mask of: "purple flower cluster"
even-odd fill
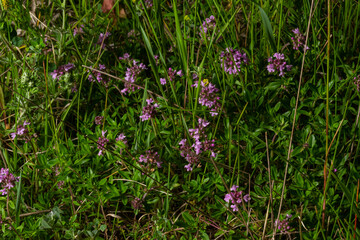
[[[69,64],[62,65],[60,66],[51,73],[49,74],[51,75],[53,79],[60,79],[58,78],[62,76],[66,73],[75,68],[75,65],[71,63],[67,63]]]
[[[241,70],[241,66],[244,65],[248,64],[249,60],[246,55],[246,53],[243,53],[243,54],[239,51],[235,49],[230,48],[226,48],[226,52],[222,51],[220,55],[220,57],[221,65],[225,72],[232,75],[238,75]]]
[[[81,27],[75,27],[73,31],[73,36],[75,37],[77,34],[84,33],[83,29],[84,25],[79,26]]]
[[[97,125],[101,125],[103,122],[104,117],[102,116],[96,116],[95,119],[95,124]]]
[[[156,66],[160,65],[159,64],[159,56],[158,55],[154,55],[154,58]]]
[[[92,75],[91,73],[88,77],[88,80],[91,82],[95,82],[95,80],[96,78],[96,81],[105,85],[105,87],[108,83],[109,81],[108,77],[106,80],[100,72],[96,71],[91,71]],[[98,70],[102,71],[106,69],[106,66],[102,64],[99,64]],[[91,70],[86,71],[88,72]],[[95,76],[95,79],[94,78]]]
[[[293,45],[293,49],[297,50],[301,47],[305,48],[305,50],[311,49],[309,47],[305,45],[305,36],[300,32],[299,28],[297,28],[291,31],[296,35],[293,37],[291,37],[291,38]]]
[[[97,43],[97,44],[102,46],[102,49],[105,49],[106,45],[105,44],[106,37],[107,38],[112,34],[109,32],[104,33],[106,34],[100,33]]]
[[[353,82],[356,87],[358,92],[360,91],[360,75],[359,75],[355,77],[354,78],[354,82]]]
[[[45,37],[43,41],[45,45],[45,49],[44,47],[43,51],[45,55],[52,51],[51,42],[48,37]]]
[[[180,77],[184,76],[183,75],[182,70],[177,71],[177,70],[174,69],[174,70],[171,68],[169,68],[167,72],[168,73],[169,81],[173,81],[175,79],[176,75]],[[160,82],[163,86],[164,85],[167,83],[165,78],[160,78]]]
[[[273,56],[273,57],[268,58],[268,62],[267,69],[269,73],[275,72],[279,72],[279,76],[281,77],[285,75],[285,71],[290,71],[292,67],[292,65],[287,65],[285,59],[284,54],[279,53],[275,53]]]
[[[66,183],[62,180],[58,181],[57,185],[58,189],[63,189],[63,185]]]
[[[162,162],[159,159],[159,157],[158,152],[155,152],[151,150],[147,150],[149,151],[146,151],[146,155],[140,155],[139,160],[140,163],[145,163],[150,167],[154,165],[155,165],[159,168],[161,168],[161,166]]]
[[[120,141],[124,143],[126,145],[128,141],[127,142],[126,137],[124,133],[121,133],[121,135],[120,133],[116,139],[116,141]]]
[[[10,134],[11,138],[14,140],[16,136],[24,136],[26,137],[28,135],[29,131],[25,126],[30,125],[30,122],[27,122],[26,119],[22,125],[18,125],[16,131],[17,132],[11,133]]]
[[[0,182],[2,190],[1,188],[0,192],[3,194],[1,195],[7,195],[9,190],[15,186],[15,181],[16,183],[19,179],[19,177],[14,177],[14,175],[13,174],[9,172],[9,169],[1,168],[0,173]]]
[[[136,33],[134,29],[130,30],[127,34],[128,39],[129,38],[133,37],[134,39],[136,37]]]
[[[107,131],[102,131],[102,135],[97,142],[97,147],[100,151],[99,150],[98,156],[102,156],[103,154],[103,152],[105,149],[106,144],[110,141],[105,137],[105,135]]]
[[[153,5],[153,1],[151,0],[145,0],[144,3],[145,3],[145,7],[147,8],[151,8]],[[141,3],[142,10],[143,9],[144,9],[142,5]]]
[[[143,107],[142,114],[140,117],[142,121],[149,120],[149,119],[154,117],[157,111],[156,110],[159,106],[156,102],[155,104],[152,98],[148,98],[150,99],[146,99],[147,105],[148,106]]]
[[[123,53],[125,54],[121,57],[119,57],[119,60],[129,61],[129,62],[133,59],[131,58],[129,53]]]
[[[226,194],[224,199],[228,204],[231,200],[232,205],[230,206],[234,212],[239,211],[238,207],[236,206],[239,204],[243,201],[247,202],[251,200],[249,194],[247,194],[243,196],[243,192],[242,191],[238,191],[236,190],[240,187],[236,185],[233,185],[230,190],[231,192],[230,194]]]
[[[275,221],[275,225],[280,232],[283,233],[287,233],[290,228],[289,223],[289,221],[292,216],[291,214],[287,214],[285,219],[281,220],[282,221],[278,220]]]
[[[201,81],[201,90],[200,95],[198,100],[201,105],[212,109],[210,113],[212,117],[218,115],[218,111],[221,106],[219,102],[217,101],[221,98],[219,97],[218,97],[216,93],[220,91],[213,84],[208,81],[208,79],[205,79]],[[194,81],[196,82],[191,86],[197,88],[198,86],[198,81]]]
[[[212,31],[215,29],[216,25],[216,21],[214,16],[212,14],[210,17],[205,19],[205,20],[199,28],[200,32],[199,34],[201,38],[207,38],[210,42]],[[209,35],[206,34],[209,32]]]
[[[189,133],[192,139],[194,139],[194,143],[190,146],[186,139],[182,139],[179,144],[180,146],[180,151],[181,151],[180,155],[185,158],[188,163],[184,168],[188,171],[192,171],[194,165],[198,165],[200,162],[199,155],[203,152],[209,151],[211,153],[211,157],[217,157],[213,150],[215,146],[215,140],[206,140],[207,135],[205,133],[205,129],[210,123],[199,117],[198,121],[199,125],[198,128],[193,129],[189,129]]]
[[[142,71],[147,69],[148,68],[144,64],[130,58],[130,55],[127,53],[125,53],[123,57],[119,57],[120,60],[122,60],[126,61],[132,65],[132,66],[127,68],[124,79],[126,82],[124,85],[124,89],[121,90],[121,93],[126,94],[127,92],[131,92],[135,91],[135,86],[131,83],[135,83],[135,82],[137,78],[141,73]]]
[[[131,201],[131,204],[134,209],[137,210],[141,208],[143,204],[141,203],[143,202],[140,198],[136,197],[135,196],[134,200]]]

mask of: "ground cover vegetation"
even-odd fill
[[[360,5],[357,1],[303,0],[299,1],[201,0],[182,1],[154,0],[89,1],[85,0],[2,0],[0,14],[0,211],[1,239],[360,239],[357,225],[360,170],[359,117],[360,113],[359,22]]]

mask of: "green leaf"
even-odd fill
[[[107,226],[107,225],[104,224],[100,226],[99,230],[103,232],[106,230]]]
[[[99,185],[104,185],[106,183],[107,179],[105,178],[101,180],[100,179]]]
[[[263,9],[258,5],[258,6],[260,13],[263,24],[264,29],[265,33],[273,51],[276,52],[276,46],[275,39],[274,39],[272,27],[269,19],[267,15]]]
[[[40,225],[40,229],[42,230],[47,229],[51,229],[52,228],[47,221],[43,218],[42,219]]]
[[[184,219],[188,224],[192,224],[196,222],[195,221],[193,217],[186,211],[182,213],[182,215]]]

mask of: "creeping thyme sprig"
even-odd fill
[[[212,33],[216,26],[216,21],[214,16],[212,14],[210,17],[205,19],[202,24],[199,28],[200,31],[199,34],[202,39],[205,38],[209,41],[211,40],[211,37]]]
[[[285,71],[290,71],[292,67],[292,65],[288,65],[285,59],[285,58],[284,54],[279,53],[275,53],[273,56],[268,58],[268,62],[267,69],[269,73],[278,72],[279,72],[279,76],[282,77],[285,75]]]
[[[222,51],[220,55],[221,66],[226,73],[233,75],[237,75],[240,73],[241,69],[242,66],[248,64],[249,60],[245,53],[241,53],[241,52],[235,49],[229,47],[224,50],[226,51]]]
[[[75,68],[75,65],[71,63],[67,63],[69,64],[62,65],[60,66],[52,72],[49,74],[51,75],[53,79],[58,79],[66,73],[71,72],[69,71]]]
[[[106,144],[109,142],[109,139],[106,138],[105,135],[107,131],[102,131],[102,136],[100,137],[99,138],[97,142],[97,146],[100,151],[99,150],[98,156],[102,156],[103,155],[103,151],[105,151]]]
[[[10,173],[9,169],[5,168],[1,168],[0,173],[0,187],[2,188],[0,191],[2,195],[7,195],[9,190],[15,186],[15,181],[16,183],[19,179],[19,177],[15,177],[12,173]]]
[[[25,139],[25,143],[29,142],[33,137],[36,137],[36,134],[33,134],[31,135],[30,136],[28,127],[25,126],[30,125],[30,122],[28,122],[25,120],[22,125],[18,125],[16,131],[12,133],[10,133],[10,135],[13,140],[18,136],[23,137],[21,138]]]
[[[121,91],[121,93],[125,94],[128,92],[134,92],[135,90],[135,86],[131,83],[135,83],[137,79],[142,72],[147,69],[146,65],[137,61],[137,60],[132,59],[128,53],[126,53],[122,56],[124,57],[119,57],[119,59],[124,61],[128,63],[131,66],[129,67],[128,67],[126,71],[124,80],[126,81],[124,85],[124,87]]]
[[[238,191],[239,186],[235,185],[233,185],[230,189],[230,194],[226,194],[224,199],[227,203],[231,202],[232,203],[230,206],[234,212],[239,211],[238,207],[236,206],[244,201],[247,202],[251,200],[251,199],[249,194],[243,195],[243,193],[242,191]]]
[[[287,214],[285,219],[284,219],[280,221],[281,220],[276,220],[275,223],[276,228],[277,226],[277,230],[278,230],[282,233],[288,233],[290,229],[289,223],[289,219],[290,220],[292,216],[291,214]]]
[[[176,77],[177,76],[182,77],[183,75],[182,70],[178,70],[178,71],[174,69],[170,68],[169,68],[167,72],[168,73],[168,77],[169,81],[173,81]],[[160,83],[163,85],[165,85],[167,82],[165,78],[160,78]]]
[[[305,45],[305,36],[300,32],[299,28],[295,28],[297,29],[293,29],[292,31],[295,35],[296,36],[292,37],[291,38],[293,45],[293,49],[298,50],[299,50],[300,47],[302,47],[306,50],[307,50],[311,49],[309,47]]]
[[[354,78],[354,82],[353,82],[356,87],[356,88],[359,93],[360,89],[360,75],[359,75],[355,77]]]
[[[153,150],[148,150],[147,152],[146,150],[146,155],[140,155],[138,162],[141,163],[142,163],[142,167],[144,167],[147,172],[153,172],[155,169],[155,167],[160,168],[162,167],[162,163],[163,163],[160,159],[158,152],[154,152]]]
[[[191,146],[186,139],[182,139],[179,143],[180,147],[180,155],[185,158],[188,163],[184,168],[188,171],[192,171],[194,166],[200,166],[200,154],[204,152],[210,152],[211,157],[216,157],[214,150],[215,144],[215,140],[210,140],[206,139],[207,135],[205,133],[205,129],[210,123],[203,119],[199,118],[198,123],[199,123],[198,127],[193,129],[189,129],[189,135],[193,138],[194,142]]]
[[[202,106],[205,106],[211,109],[210,116],[214,116],[218,115],[218,112],[221,106],[219,102],[220,98],[217,94],[220,90],[213,85],[208,79],[203,79],[200,84],[201,90],[200,95],[198,101]],[[198,85],[198,81],[194,81],[196,82],[191,86],[197,88],[199,84]]]
[[[106,49],[104,48],[106,47],[105,40],[112,34],[109,32],[104,33],[106,34],[100,33],[97,43],[97,45],[103,46],[102,47],[102,49]]]
[[[142,121],[149,120],[150,118],[154,118],[155,115],[157,111],[156,110],[159,106],[156,102],[155,104],[152,98],[149,99],[146,99],[147,104],[148,105],[143,107],[142,114],[140,117]]]
[[[90,82],[94,82],[97,81],[97,82],[102,84],[106,87],[110,80],[110,79],[103,76],[100,72],[96,71],[91,71],[92,75],[91,73],[88,77],[88,79]],[[99,64],[98,70],[103,71],[106,69],[106,66],[102,64]],[[88,73],[91,70],[87,70]],[[95,76],[95,80],[94,78]]]

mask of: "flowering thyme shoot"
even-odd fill
[[[142,115],[140,117],[142,121],[149,120],[150,118],[154,118],[155,115],[157,111],[156,110],[159,106],[156,102],[155,104],[152,98],[150,98],[146,100],[147,104],[147,106],[144,106],[142,111]]]
[[[140,155],[138,162],[145,164],[146,166],[142,165],[145,167],[151,172],[155,171],[154,170],[154,167],[161,168],[162,166],[161,167],[162,162],[159,157],[158,152],[155,152],[151,150],[147,150],[149,151],[146,151],[146,155]]]
[[[74,27],[73,34],[74,37],[78,34],[84,33],[83,29],[84,25],[79,26],[81,27]]]
[[[293,49],[298,50],[299,50],[300,47],[302,47],[306,50],[305,51],[310,49],[309,47],[305,45],[305,40],[306,40],[304,35],[300,32],[299,28],[297,28],[291,31],[296,35],[293,37],[291,37],[291,38],[293,45]]]
[[[183,139],[179,142],[180,148],[180,155],[185,158],[188,163],[184,168],[188,171],[192,171],[194,166],[200,166],[200,154],[204,152],[209,152],[212,157],[216,157],[214,150],[215,144],[215,140],[206,140],[207,135],[205,133],[205,129],[210,123],[200,118],[199,118],[198,122],[199,124],[198,128],[193,129],[189,129],[189,135],[194,139],[194,143],[190,146],[187,139]]]
[[[14,175],[8,171],[10,170],[6,168],[1,168],[0,173],[0,189],[1,187],[0,191],[1,195],[7,195],[9,190],[15,186],[15,181],[16,183],[19,179],[19,177],[14,177]]]
[[[103,84],[105,86],[107,86],[108,82],[110,81],[109,78],[107,78],[105,79],[101,73],[97,71],[91,71],[91,73],[88,77],[88,79],[91,83],[92,82],[98,81],[96,82]],[[98,70],[103,71],[106,69],[106,66],[102,64],[99,64]],[[88,73],[91,70],[87,70]],[[96,69],[95,67],[94,69]],[[94,78],[95,76],[95,80]]]
[[[106,34],[100,33],[97,43],[98,45],[102,46],[102,49],[105,49],[106,45],[105,44],[105,40],[112,34],[109,32],[104,33]]]
[[[275,53],[273,56],[268,58],[268,62],[267,69],[269,73],[278,72],[279,72],[279,76],[282,77],[285,75],[285,71],[290,71],[292,67],[292,65],[287,65],[287,63],[285,60],[284,54],[279,53]]]
[[[66,73],[67,73],[71,70],[75,68],[75,65],[71,63],[67,63],[69,64],[62,65],[60,66],[52,72],[49,74],[51,75],[53,79],[58,79]]]
[[[95,119],[95,124],[97,125],[101,125],[103,123],[104,117],[102,116],[96,116]]]
[[[128,67],[126,71],[124,80],[126,81],[124,85],[124,87],[121,91],[121,93],[125,94],[128,92],[133,92],[135,91],[135,87],[133,84],[141,73],[142,71],[147,69],[146,65],[137,61],[138,60],[131,59],[129,54],[127,53],[126,53],[122,56],[124,57],[119,57],[119,59],[128,62],[131,66],[132,67]]]
[[[276,220],[275,223],[276,228],[277,226],[277,230],[278,230],[282,233],[288,233],[290,229],[289,223],[289,219],[290,220],[292,216],[291,214],[287,214],[285,219],[284,219],[280,221],[281,220]]]
[[[29,131],[27,127],[25,126],[30,125],[30,122],[27,122],[26,119],[22,125],[18,125],[16,131],[12,133],[10,133],[11,138],[14,140],[16,137],[17,136],[25,137],[27,143],[31,138],[31,136],[29,136]]]
[[[211,113],[210,111],[211,116],[215,116],[218,115],[218,112],[221,106],[221,104],[217,101],[221,100],[219,96],[217,96],[217,92],[219,92],[219,89],[215,87],[216,86],[211,83],[210,83],[208,79],[203,79],[200,84],[201,88],[200,97],[199,95],[198,102],[203,106],[205,106],[211,109]],[[198,81],[194,81],[196,82],[191,86],[197,88],[199,84],[198,85]]]
[[[355,77],[354,78],[354,82],[353,82],[356,87],[356,88],[359,93],[360,89],[360,75],[359,75]]]
[[[126,145],[128,141],[127,142],[126,137],[124,133],[120,133],[122,134],[119,134],[117,138],[114,140],[119,141],[123,143],[125,144],[123,145]]]
[[[202,24],[199,28],[200,31],[199,34],[202,39],[207,39],[209,41],[211,40],[211,36],[213,32],[216,27],[216,21],[214,16],[212,14],[210,17],[205,19]]]
[[[177,76],[182,77],[183,75],[182,70],[177,71],[177,70],[170,68],[169,68],[167,72],[168,73],[168,77],[169,81],[173,81],[176,77]],[[160,78],[160,83],[163,85],[165,85],[167,82],[165,78]]]
[[[230,48],[226,48],[225,53],[223,50],[220,55],[221,66],[225,72],[226,72],[231,75],[238,75],[241,70],[241,66],[248,64],[249,60],[246,55],[246,53],[242,53],[239,51],[235,49],[233,49],[229,47]]]
[[[226,194],[224,199],[227,203],[231,202],[232,203],[230,206],[234,212],[239,211],[237,204],[238,206],[243,201],[247,202],[251,200],[249,194],[247,194],[243,196],[243,192],[242,191],[238,191],[236,190],[240,187],[236,185],[233,185],[230,190],[231,191],[230,194]]]
[[[107,131],[102,131],[102,136],[100,137],[99,138],[97,142],[97,147],[100,151],[99,150],[98,156],[102,156],[103,154],[103,152],[105,149],[106,144],[110,141],[105,137],[105,135]]]

